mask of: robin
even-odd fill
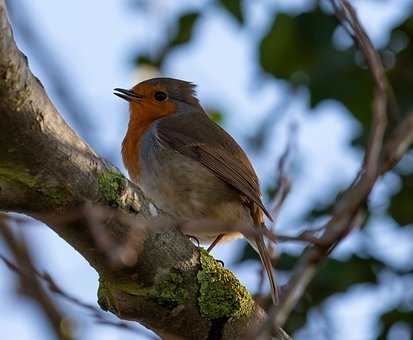
[[[130,106],[130,118],[126,135],[122,144],[122,157],[132,181],[139,185],[145,194],[161,209],[177,219],[189,221],[203,219],[215,220],[228,225],[254,225],[257,232],[246,238],[259,254],[268,276],[274,303],[279,299],[271,263],[263,238],[264,214],[271,219],[270,215],[262,203],[260,189],[256,174],[246,154],[231,136],[208,117],[196,97],[194,84],[181,80],[169,78],[154,78],[139,83],[130,90],[116,88],[114,94],[128,101]],[[229,240],[242,236],[237,232],[222,234],[203,232],[195,235],[203,243],[212,243],[209,250],[221,240]]]

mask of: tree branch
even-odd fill
[[[138,188],[126,179],[117,169],[101,158],[66,124],[47,96],[41,84],[28,69],[26,57],[16,47],[7,17],[5,0],[0,0],[0,132],[0,209],[27,214],[44,222],[77,250],[100,275],[99,304],[122,319],[135,320],[150,328],[163,338],[210,339],[234,339],[246,333],[249,328],[261,324],[266,317],[265,312],[255,304],[250,295],[234,276],[203,251],[199,251],[176,227],[176,223],[169,221],[160,227],[152,228],[151,219],[144,228],[127,222],[122,216],[144,220],[154,218],[158,213]],[[128,243],[128,237],[136,231],[140,235],[132,245],[136,255],[135,260],[116,267],[110,263],[104,249],[100,247],[97,238],[108,237],[119,245]],[[91,225],[89,216],[83,213],[85,204],[105,206],[115,213],[104,217],[98,225]],[[279,339],[289,338],[281,330]]]

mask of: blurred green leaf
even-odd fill
[[[238,264],[248,260],[255,260],[259,261],[260,259],[260,258],[256,251],[247,243],[245,243],[245,245],[242,251],[240,257],[234,262]]]
[[[242,10],[242,4],[241,0],[220,0],[222,7],[226,9],[240,24],[242,24],[244,20]]]
[[[335,17],[325,14],[318,7],[316,10],[295,16],[280,13],[276,18],[269,32],[262,41],[260,47],[260,63],[264,71],[272,74],[276,77],[289,80],[299,85],[307,85],[310,91],[311,107],[315,106],[324,99],[335,99],[343,103],[357,118],[364,126],[368,126],[370,118],[373,82],[368,71],[357,64],[353,49],[339,51],[333,46],[332,37],[338,25]]]
[[[413,320],[413,310],[407,310],[395,309],[383,314],[380,318],[381,323],[382,327],[379,337],[378,335],[378,340],[383,340],[388,339],[388,335],[391,328],[395,323],[403,322],[410,327],[410,336],[413,336],[413,328],[412,324]]]
[[[389,325],[391,325],[397,322],[402,321],[409,322],[410,324],[413,320],[413,310],[408,310],[394,309],[396,310],[392,310],[381,316],[381,320],[384,324]]]
[[[318,202],[316,204],[314,208],[308,212],[306,217],[306,221],[312,222],[321,217],[323,217],[331,214],[332,208],[335,201],[333,200],[328,204],[322,204]]]
[[[413,175],[401,177],[401,190],[391,198],[390,205],[388,211],[392,218],[401,226],[408,225],[413,223],[413,205],[412,201],[413,197]]]
[[[182,16],[177,19],[177,28],[175,33],[171,36],[169,40],[163,48],[155,55],[150,57],[144,53],[136,56],[134,60],[136,65],[151,65],[155,67],[160,68],[168,55],[174,48],[180,45],[187,43],[191,41],[194,27],[200,15],[198,12],[190,12]]]
[[[160,62],[159,60],[155,60],[145,55],[138,55],[135,59],[134,63],[139,66],[146,65],[150,65],[155,67],[158,68],[160,67]]]
[[[212,120],[218,124],[222,124],[223,122],[224,117],[223,114],[217,111],[211,111],[213,112],[209,112],[209,116],[211,119]]]
[[[169,49],[188,42],[192,39],[193,29],[197,20],[200,16],[198,12],[192,12],[186,14],[179,18],[177,31],[175,35],[171,40],[169,44]]]
[[[319,269],[315,277],[307,289],[303,299],[299,304],[288,321],[286,327],[287,332],[292,333],[304,326],[310,309],[320,305],[327,298],[337,293],[342,293],[346,291],[354,284],[363,284],[368,283],[373,284],[377,284],[378,280],[376,273],[385,267],[385,264],[378,260],[368,257],[364,258],[353,254],[350,258],[343,261],[329,258]],[[291,270],[298,258],[294,256],[283,253],[279,261],[275,267],[280,270]]]
[[[332,293],[345,291],[350,285],[357,283],[376,283],[377,281],[376,272],[384,268],[384,263],[376,259],[368,257],[365,258],[355,254],[343,261],[329,258],[326,261],[320,268],[315,278],[312,283],[312,290],[317,289],[318,293],[326,297]],[[291,270],[295,263],[296,263],[297,257],[283,253],[279,261],[276,265],[277,270]]]
[[[412,93],[413,85],[413,18],[411,15],[407,20],[398,27],[393,30],[389,44],[385,50],[394,52],[396,54],[390,57],[396,58],[394,61],[394,65],[388,72],[389,79],[393,87],[402,112],[407,112],[413,110],[413,97]]]
[[[336,292],[345,292],[351,285],[359,283],[377,283],[377,272],[385,267],[384,263],[376,259],[368,257],[364,258],[359,256],[360,255],[353,254],[350,258],[343,261],[341,261],[329,258],[319,271],[312,283],[310,290],[317,292],[319,297],[321,296],[321,300]]]

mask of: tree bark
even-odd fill
[[[23,213],[44,222],[80,253],[99,274],[100,278],[98,301],[101,307],[112,312],[122,319],[135,320],[154,331],[163,338],[210,339],[238,339],[251,328],[262,323],[266,315],[232,273],[225,269],[204,251],[200,251],[176,227],[176,223],[166,218],[153,218],[162,215],[144,196],[137,186],[129,181],[112,165],[97,155],[65,122],[49,99],[41,83],[31,72],[27,64],[27,59],[17,48],[7,16],[5,0],[0,1],[0,210]],[[129,245],[134,255],[133,261],[127,260],[114,263],[108,250],[114,250],[115,246]],[[95,213],[94,208],[84,209],[85,205],[105,207],[104,212],[91,222],[91,214]],[[289,337],[280,330],[280,339]]]

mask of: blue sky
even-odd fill
[[[151,49],[162,40],[174,15],[189,8],[196,8],[211,1],[154,1],[145,15],[131,9],[127,0],[86,1],[19,0],[26,8],[37,31],[47,43],[61,66],[71,87],[86,107],[94,130],[87,140],[90,145],[124,171],[120,158],[120,145],[126,128],[128,116],[126,104],[111,94],[114,87],[129,87],[139,80],[155,74],[150,70],[135,70],[131,62],[134,52]],[[246,138],[288,93],[284,83],[262,75],[256,65],[257,43],[279,8],[297,12],[310,5],[311,1],[262,1],[244,3],[248,19],[246,27],[240,31],[236,21],[212,6],[204,15],[196,29],[194,42],[171,53],[162,75],[189,80],[198,84],[198,92],[202,103],[227,113],[223,126],[246,148]],[[260,155],[247,148],[262,182],[267,184],[274,180],[276,163],[286,144],[288,127],[291,122],[298,123],[298,136],[293,175],[293,190],[284,209],[278,228],[284,231],[294,231],[298,217],[314,202],[322,202],[337,189],[350,182],[355,174],[362,155],[347,146],[358,127],[345,108],[333,101],[324,101],[311,114],[307,109],[308,95],[303,91],[290,98],[291,102],[284,112],[279,113],[271,133],[273,137]],[[36,251],[38,267],[48,271],[66,289],[83,300],[96,303],[97,276],[84,260],[50,230],[40,224],[31,224],[24,232]],[[357,287],[343,296],[334,296],[322,307],[327,309],[336,328],[333,339],[374,339],[372,309],[379,309],[388,304],[386,297],[390,288],[396,296],[399,285],[378,291],[365,287]],[[4,267],[0,266],[1,285],[0,324],[4,336],[10,334],[17,339],[49,339],[43,322],[36,314],[32,305],[17,299],[11,293],[14,279]],[[373,1],[355,1],[361,19],[375,44],[380,47],[386,40],[388,29],[402,19],[411,0]],[[225,262],[251,290],[256,289],[259,263],[233,264],[244,241],[240,240],[217,248],[214,255]],[[75,308],[66,306],[80,324],[79,339],[136,339],[136,336],[106,327],[93,325],[87,315]],[[42,81],[52,99],[56,97],[40,65],[17,31],[16,38],[20,47],[29,58],[31,69]],[[388,238],[401,236],[392,227],[391,222],[378,219],[375,223],[385,234],[386,238],[375,235],[377,245],[385,244]],[[382,255],[388,260],[402,263],[413,250],[410,244],[404,244],[402,239],[398,252]],[[360,245],[357,235],[352,235],[337,251],[338,256],[346,256]],[[320,315],[314,310],[308,332],[297,337],[304,340],[319,321]],[[382,181],[375,190],[380,194],[386,191],[386,181],[398,181],[390,176]],[[298,246],[286,246],[291,250],[298,250]],[[71,117],[62,110],[69,123]],[[62,107],[58,101],[53,101],[58,108]]]

